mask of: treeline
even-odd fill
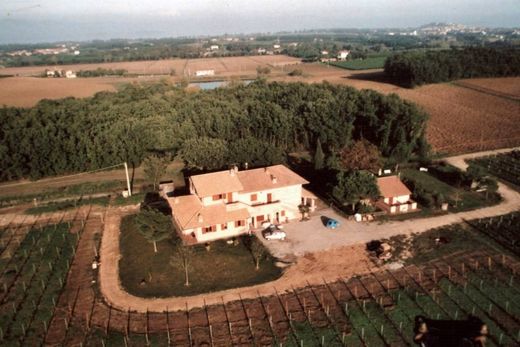
[[[94,70],[81,70],[77,72],[77,76],[80,77],[92,77],[111,76],[122,76],[126,74],[128,70],[122,69],[112,69],[98,68]]]
[[[281,161],[287,152],[303,150],[314,151],[319,140],[327,156],[332,155],[355,140],[363,138],[376,145],[384,156],[403,161],[414,155],[422,155],[429,149],[425,139],[426,115],[413,104],[393,95],[386,96],[373,91],[329,84],[269,83],[260,80],[250,84],[193,93],[166,83],[147,85],[125,85],[117,93],[101,92],[91,98],[81,99],[44,100],[30,109],[6,107],[0,110],[0,181],[27,177],[33,178],[98,169],[126,161],[137,166],[150,153],[182,156],[189,168],[214,169],[232,164],[248,162],[253,167]]]
[[[439,51],[415,52],[408,52],[394,55],[386,59],[384,71],[396,83],[409,87],[419,86],[423,84],[443,82],[464,78],[520,76],[520,49],[465,48],[461,50],[456,49]]]

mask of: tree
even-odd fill
[[[167,157],[160,157],[156,155],[147,156],[143,161],[144,174],[147,181],[153,184],[154,191],[157,191],[159,183],[162,177],[165,175],[168,164],[169,161]]]
[[[381,160],[381,154],[377,147],[365,139],[353,142],[355,143],[351,146],[346,146],[341,150],[340,155],[342,167],[346,170],[365,170],[376,171],[380,169],[382,165]]]
[[[260,269],[260,262],[264,256],[266,252],[266,250],[262,243],[255,237],[252,237],[251,243],[250,246],[250,250],[255,262],[255,269],[258,270]]]
[[[302,221],[305,220],[306,216],[309,212],[310,211],[310,207],[306,204],[300,204],[298,207],[299,210],[302,215]]]
[[[337,173],[337,183],[334,187],[332,193],[333,197],[343,205],[350,204],[353,212],[355,209],[355,205],[361,200],[359,199],[368,198],[375,199],[379,197],[380,193],[377,184],[375,176],[368,172],[362,171],[342,172]]]
[[[194,249],[191,247],[183,244],[180,241],[175,247],[175,255],[170,257],[170,266],[180,266],[183,270],[185,274],[185,286],[190,286],[189,279],[189,271],[191,268],[191,259],[194,253]]]
[[[316,150],[314,156],[314,167],[316,171],[321,170],[324,168],[324,161],[325,159],[320,140],[318,138],[316,146]]]
[[[147,208],[142,210],[135,218],[134,221],[138,231],[150,242],[152,242],[154,246],[154,252],[157,253],[157,242],[171,237],[173,229],[171,218],[156,210]]]
[[[180,151],[180,155],[184,159],[185,163],[188,168],[194,168],[210,170],[223,168],[226,164],[226,159],[228,155],[227,146],[227,142],[224,140],[206,137],[197,137],[185,141]]]
[[[466,172],[467,177],[473,182],[481,182],[486,175],[486,169],[479,165],[476,165],[472,163],[467,167]]]

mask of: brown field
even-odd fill
[[[132,73],[147,74],[167,74],[173,68],[178,74],[170,80],[179,80],[183,70],[187,74],[202,69],[214,69],[216,74],[215,78],[228,78],[232,76],[251,77],[256,76],[256,67],[268,65],[271,69],[270,80],[283,81],[300,81],[308,83],[318,83],[324,81],[351,86],[360,89],[372,89],[386,94],[394,93],[423,107],[431,116],[428,126],[428,139],[434,150],[452,154],[520,145],[520,77],[463,80],[444,84],[428,85],[413,89],[402,88],[385,81],[382,70],[360,71],[351,71],[319,64],[298,64],[299,60],[286,56],[267,56],[237,57],[182,60],[178,59],[155,61],[79,65],[61,68],[92,69],[98,66],[108,68],[123,68]],[[46,79],[22,77],[4,78],[0,79],[0,104],[19,106],[31,106],[43,98],[59,98],[67,96],[85,97],[102,90],[114,90],[117,83],[158,79],[162,76],[140,78],[95,78],[70,80],[64,79]],[[44,67],[0,69],[0,74],[12,74],[29,75],[43,71]],[[303,76],[291,77],[286,73],[296,68],[303,70]]]
[[[115,80],[112,78],[71,79],[47,79],[31,77],[12,77],[10,78],[0,78],[0,105],[4,105],[22,107],[27,107],[34,106],[40,99],[57,99],[71,96],[78,97],[87,97],[104,90],[115,91]]]
[[[0,75],[29,76],[34,76],[39,75],[47,69],[71,70],[75,71],[84,70],[93,70],[97,68],[114,69],[126,69],[130,74],[155,75],[166,75],[170,74],[171,70],[175,69],[177,75],[187,75],[189,71],[192,75],[197,70],[202,70],[211,69],[215,70],[216,77],[243,74],[249,75],[256,74],[256,67],[260,65],[262,66],[281,67],[288,64],[296,64],[300,62],[299,59],[282,55],[271,55],[269,56],[251,56],[237,57],[215,58],[191,59],[172,59],[152,61],[119,62],[109,63],[45,66],[17,67],[0,69]]]
[[[516,146],[520,144],[520,77],[465,80],[449,83],[428,85],[412,89],[407,89],[385,82],[381,70],[367,72],[361,71],[350,71],[317,64],[303,64],[297,67],[303,69],[304,77],[277,77],[276,80],[293,81],[320,82],[324,80],[334,83],[348,85],[360,89],[372,89],[386,94],[395,93],[405,99],[416,103],[431,115],[428,127],[428,141],[436,151],[452,154]]]
[[[461,80],[456,82],[457,85],[465,87],[479,91],[511,99],[520,100],[520,84],[518,78],[512,77],[506,78],[498,78],[476,79],[469,79]]]

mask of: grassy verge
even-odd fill
[[[114,199],[113,204],[113,205],[118,206],[133,205],[141,203],[144,199],[146,193],[137,193],[130,196],[132,197],[125,198],[121,195],[119,195]]]
[[[126,187],[126,183],[122,181],[110,180],[112,181],[90,182],[55,188],[50,188],[40,193],[32,194],[12,195],[0,197],[0,208],[10,206],[17,204],[31,202],[35,199],[40,200],[54,199],[72,196],[76,196],[89,195],[104,192],[111,192],[117,190],[121,190]]]
[[[109,201],[109,197],[105,196],[103,197],[90,198],[84,199],[72,200],[68,200],[56,202],[53,202],[30,208],[25,211],[26,214],[37,214],[53,212],[61,211],[70,209],[85,205],[89,205],[93,204],[96,205],[107,206]]]
[[[182,268],[170,265],[170,257],[176,255],[174,246],[168,239],[157,243],[158,252],[154,253],[153,247],[135,228],[133,220],[135,215],[124,217],[121,224],[121,233],[120,244],[122,256],[119,263],[121,284],[131,294],[142,297],[164,297],[193,295],[240,287],[248,286],[271,281],[281,276],[282,272],[275,264],[275,260],[272,256],[268,255],[262,260],[259,271],[255,270],[254,261],[248,249],[240,241],[238,245],[229,245],[224,241],[212,242],[209,252],[202,246],[194,246],[196,252],[191,258],[191,268],[189,272],[191,285],[187,287],[184,284],[184,273]]]

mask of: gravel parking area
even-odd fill
[[[283,229],[287,234],[285,241],[267,241],[261,236],[261,231],[257,231],[258,236],[270,250],[273,255],[281,259],[292,260],[307,253],[329,250],[339,247],[366,243],[370,241],[390,237],[401,234],[419,233],[434,228],[478,218],[483,218],[508,213],[520,209],[520,194],[500,182],[498,191],[505,200],[498,205],[465,212],[455,213],[433,217],[419,218],[401,221],[377,222],[357,222],[346,219],[330,208],[319,210],[312,214],[310,220],[304,222],[296,221],[283,225]],[[329,229],[325,227],[326,218],[332,218],[340,222],[340,226],[335,229]]]

